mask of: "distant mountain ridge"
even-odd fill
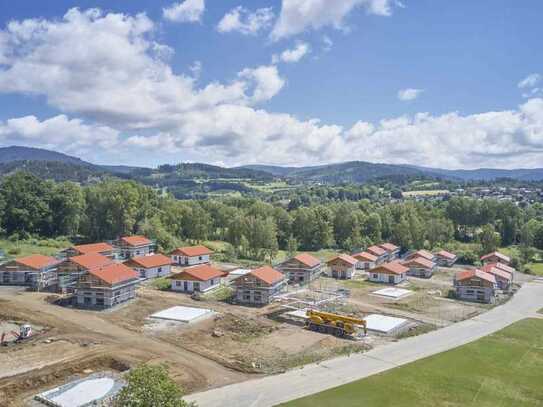
[[[277,176],[316,182],[331,183],[345,182],[364,183],[371,179],[399,175],[423,176],[460,181],[490,181],[502,178],[507,178],[524,181],[543,181],[543,168],[525,169],[493,169],[485,168],[469,170],[451,170],[410,165],[373,163],[361,161],[352,161],[341,163],[325,165],[298,167],[287,167],[267,165],[248,165],[240,167],[264,171]]]
[[[68,163],[72,164],[93,166],[93,165],[78,158],[61,153],[49,150],[38,148],[18,146],[12,146],[8,147],[4,147],[0,148],[0,163],[7,163],[15,161],[50,161]]]
[[[111,176],[133,179],[149,185],[162,186],[185,185],[199,179],[212,180],[225,180],[248,179],[259,181],[270,181],[275,177],[300,182],[312,182],[329,184],[350,183],[362,184],[374,179],[403,176],[418,176],[460,181],[490,181],[501,178],[508,178],[523,181],[543,181],[543,168],[527,169],[493,169],[485,168],[470,170],[452,170],[409,165],[402,165],[354,161],[332,164],[302,167],[263,165],[250,165],[228,168],[200,163],[182,163],[174,165],[162,165],[155,169],[143,167],[116,165],[99,165],[90,163],[73,156],[44,149],[18,146],[0,147],[0,176],[21,169],[29,170],[39,176],[55,179],[70,180],[85,182],[85,178],[94,179],[98,177]],[[70,171],[75,175],[70,179]],[[62,163],[62,165],[50,163]]]

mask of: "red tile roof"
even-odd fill
[[[418,250],[410,255],[409,258],[418,257],[422,257],[428,260],[432,260],[434,257],[434,256],[431,252],[424,250]]]
[[[499,252],[496,251],[485,255],[481,257],[481,260],[486,260],[494,256],[508,263],[510,262],[510,258],[507,256]]]
[[[391,243],[383,243],[378,246],[384,249],[388,252],[392,252],[398,250],[399,248],[399,247]]]
[[[438,252],[437,251],[436,256],[445,258],[451,260],[455,259],[457,256],[454,254],[444,250],[442,250]]]
[[[503,270],[512,274],[516,271],[515,268],[514,268],[502,263],[490,263],[495,265],[495,267]]]
[[[225,276],[225,273],[209,265],[200,265],[192,267],[183,270],[183,271],[172,276],[169,278],[176,280],[188,280],[207,281],[212,279],[221,277]]]
[[[431,269],[435,267],[435,263],[423,257],[415,257],[407,260],[402,263],[406,266],[408,266],[413,264],[416,265],[421,266],[425,268]]]
[[[181,247],[174,250],[171,254],[187,256],[188,257],[192,257],[206,255],[211,254],[214,252],[213,251],[206,247],[202,245],[199,245],[195,246]]]
[[[99,242],[101,243],[92,243],[90,244],[76,245],[72,248],[81,254],[98,253],[114,250],[113,249],[113,247],[107,243],[103,242]]]
[[[327,264],[329,264],[337,260],[341,260],[343,262],[353,266],[358,262],[358,260],[351,256],[346,254],[340,254],[327,261]]]
[[[475,277],[488,281],[495,284],[496,282],[495,278],[493,275],[478,269],[473,269],[469,270],[466,270],[458,272],[455,276],[456,281],[461,281]]]
[[[294,257],[294,259],[305,265],[310,268],[315,267],[321,263],[321,261],[317,258],[307,253],[300,253]]]
[[[42,269],[59,263],[59,260],[53,257],[41,255],[40,254],[36,254],[22,257],[15,259],[16,263],[29,267],[36,270]]]
[[[375,245],[368,247],[366,251],[377,256],[381,256],[387,253],[386,252],[386,251],[382,248],[376,245]]]
[[[269,266],[266,266],[253,270],[246,275],[252,275],[269,285],[272,285],[285,278],[285,276],[280,272],[276,270]]]
[[[502,278],[510,281],[513,278],[511,273],[497,267],[496,268],[496,264],[492,264],[488,263],[490,264],[485,264],[481,269],[482,271]]]
[[[362,252],[354,254],[353,253],[352,257],[358,260],[364,261],[375,262],[378,258],[378,257],[370,253],[366,252]]]
[[[394,262],[390,262],[382,264],[370,270],[370,273],[374,273],[395,274],[402,274],[406,273],[410,270],[398,261],[392,261]]]
[[[89,274],[91,274],[109,284],[113,285],[131,280],[138,279],[139,275],[137,272],[123,264],[119,263],[111,263],[113,264],[106,265],[100,268],[89,270]]]
[[[151,268],[163,266],[172,264],[171,258],[166,256],[162,254],[154,254],[154,255],[135,257],[128,260],[123,263],[132,267],[136,267]]]
[[[88,270],[97,268],[114,263],[111,259],[107,257],[97,253],[83,254],[85,255],[73,256],[68,260],[75,263],[83,268]]]
[[[129,236],[121,237],[121,241],[130,246],[134,246],[134,247],[147,245],[152,244],[152,243],[153,242],[144,236],[140,236],[136,235],[134,236]]]

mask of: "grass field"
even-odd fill
[[[530,270],[532,274],[543,276],[543,263],[530,263],[526,265]]]
[[[501,331],[472,343],[386,372],[285,404],[289,407],[309,407],[340,406],[344,407],[373,406],[395,406],[399,407],[418,406],[479,406],[543,406],[543,319],[526,319],[512,325]]]
[[[70,247],[71,243],[67,240],[55,239],[32,239],[16,241],[12,241],[5,239],[0,239],[0,250],[3,251],[6,258],[21,257],[32,254],[53,255],[63,249]]]

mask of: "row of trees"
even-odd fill
[[[467,242],[479,241],[485,250],[502,245],[516,244],[543,249],[543,208],[539,203],[522,209],[510,202],[454,198],[447,202],[405,203],[374,203],[364,199],[356,202],[337,202],[289,208],[277,203],[267,203],[251,198],[232,198],[220,200],[181,201],[133,181],[108,180],[82,187],[70,182],[57,183],[42,180],[27,173],[19,172],[3,179],[0,185],[0,227],[5,235],[23,238],[29,235],[79,237],[83,240],[94,241],[113,239],[123,234],[143,233],[157,240],[165,251],[185,241],[220,240],[229,242],[238,255],[258,259],[273,258],[278,249],[293,250],[317,250],[323,248],[337,248],[352,250],[386,240],[407,248],[434,248],[455,240]]]

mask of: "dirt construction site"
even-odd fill
[[[411,294],[401,298],[390,299],[371,293],[385,287],[360,280],[338,282],[322,276],[309,288],[293,290],[281,300],[262,308],[243,307],[220,301],[197,301],[184,294],[158,290],[148,285],[138,287],[138,297],[133,301],[108,311],[86,311],[55,305],[55,295],[25,291],[17,288],[0,287],[0,330],[12,329],[23,324],[31,324],[34,329],[32,338],[0,347],[0,406],[24,406],[38,392],[90,374],[105,371],[122,372],[142,362],[162,363],[168,366],[170,375],[188,393],[246,380],[261,375],[278,373],[297,366],[355,352],[361,352],[385,342],[399,340],[400,336],[369,335],[358,340],[336,337],[303,328],[303,321],[286,318],[285,313],[319,303],[323,309],[340,313],[358,315],[379,314],[404,318],[410,322],[409,327],[402,335],[413,335],[467,318],[486,310],[485,306],[458,302],[446,298],[446,281],[412,279],[403,285]],[[149,319],[150,315],[173,306],[204,308],[212,311],[211,316],[190,324]],[[332,301],[323,301],[329,292],[339,292],[343,294]]]

